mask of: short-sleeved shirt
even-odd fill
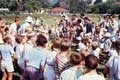
[[[31,52],[33,48],[34,47],[30,44],[26,43],[24,46],[23,52],[25,60],[28,60],[29,56],[29,55]]]
[[[90,55],[91,54],[95,55],[99,60],[100,48],[96,48],[96,50],[93,50],[91,47],[90,51]]]
[[[44,49],[38,48],[33,48],[30,54],[29,55],[27,66],[33,67],[39,69],[40,67],[40,65],[45,65],[46,59],[46,51]]]
[[[30,27],[30,24],[26,22],[25,24],[24,22],[23,26],[22,24],[19,30],[18,31],[19,34],[24,34],[25,33],[25,29],[28,27]]]
[[[12,23],[10,26],[9,30],[9,34],[13,31],[17,32],[17,27],[16,23]]]
[[[0,49],[2,56],[2,60],[3,62],[7,62],[12,61],[12,57],[15,52],[14,51],[13,47],[7,44],[3,44],[5,45],[0,45]]]
[[[91,33],[92,31],[93,25],[90,23],[89,22],[86,26],[86,33]]]
[[[79,69],[75,67],[72,67],[66,70],[61,73],[60,80],[78,80],[78,79],[82,74],[82,70]]]
[[[118,74],[117,72],[119,72],[120,71],[120,69],[119,69],[120,67],[118,67],[120,65],[120,56],[112,56],[112,57],[111,56],[107,63],[106,63],[106,66],[109,68],[110,71],[110,80],[114,80],[114,76],[113,76],[114,73],[116,75]],[[120,77],[120,75],[118,75]],[[119,70],[119,71],[118,70]]]
[[[105,78],[97,74],[87,74],[80,76],[81,77],[77,80],[105,80]]]

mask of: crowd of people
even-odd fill
[[[93,21],[90,17],[85,15],[86,14],[80,14],[80,16],[78,16],[74,14],[70,17],[64,14],[61,18],[62,19],[54,18],[53,19],[55,23],[56,24],[50,25],[47,24],[42,17],[38,18],[34,18],[30,16],[26,17],[25,23],[21,24],[21,20],[20,17],[15,17],[14,23],[8,25],[6,20],[0,17],[0,66],[2,73],[2,80],[12,80],[14,71],[20,72],[18,73],[22,76],[20,76],[20,80],[105,80],[105,77],[108,76],[110,80],[120,80],[120,15],[118,15],[118,19],[117,20],[116,15],[100,15],[98,21]],[[103,74],[105,75],[99,75],[97,71],[99,64],[101,64],[105,66],[105,67]]]

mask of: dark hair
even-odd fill
[[[81,13],[80,16],[85,16],[85,14],[83,13]]]
[[[81,19],[79,19],[78,18],[77,23],[81,23]]]
[[[71,44],[69,40],[63,40],[60,47],[61,51],[67,51],[70,47]]]
[[[82,59],[81,55],[78,53],[72,53],[70,57],[70,63],[74,66],[75,65],[79,65]]]
[[[97,68],[98,66],[98,61],[97,57],[92,54],[88,55],[85,59],[85,65],[87,69],[92,70]]]
[[[18,44],[20,44],[23,40],[24,37],[20,35],[18,35],[15,39]]]
[[[120,38],[116,40],[116,49],[119,50],[120,50]]]
[[[3,38],[4,43],[7,43],[11,38],[7,36]]]
[[[45,36],[41,34],[40,33],[37,37],[36,44],[38,46],[44,46],[47,42],[47,40]]]
[[[56,38],[55,39],[52,46],[52,51],[54,47],[55,48],[59,49],[60,47],[61,42],[61,38],[58,37]]]
[[[120,14],[118,17],[119,21],[120,19]]]
[[[18,22],[20,18],[19,17],[15,17],[15,23],[17,20]]]

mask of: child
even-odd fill
[[[23,52],[24,48],[24,44],[25,44],[27,39],[26,36],[17,35],[19,36],[16,37],[16,41],[18,44],[16,47],[16,51],[15,49],[17,57],[17,62],[20,68],[20,72],[22,73],[25,67],[25,63],[24,60],[25,56]]]
[[[77,53],[72,53],[70,57],[70,62],[72,66],[72,67],[66,70],[61,73],[60,80],[79,80],[77,79],[81,76],[82,72],[80,64],[82,59],[81,55]]]
[[[13,59],[15,58],[15,54],[14,50],[11,46],[10,43],[11,45],[11,38],[9,37],[5,37],[4,40],[4,44],[2,45],[0,45],[0,52],[1,52],[0,56],[2,57],[1,62],[1,69],[3,74],[2,79],[2,80],[6,80],[8,77],[8,80],[12,80],[13,78],[12,79],[13,75],[14,68],[13,65]]]
[[[102,78],[101,76],[97,74],[96,70],[98,66],[98,61],[97,57],[91,54],[89,55],[85,58],[85,66],[87,70],[85,71],[87,71],[86,74],[85,74],[81,76],[80,76],[78,80],[105,80],[103,76]]]
[[[47,59],[45,68],[44,75],[45,80],[55,80],[55,76],[54,65],[54,60],[53,60],[56,56],[56,55],[60,53],[60,52],[59,48],[60,50],[61,39],[60,38],[56,38],[53,43],[51,52],[47,55]]]
[[[56,78],[59,79],[61,73],[65,68],[66,65],[65,65],[68,61],[68,56],[67,58],[71,44],[68,40],[63,40],[61,44],[60,49],[61,50],[60,54],[57,55],[55,59],[55,68]]]

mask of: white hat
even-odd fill
[[[25,21],[28,22],[32,22],[32,17],[28,16]]]
[[[111,35],[108,31],[107,33],[105,33],[104,37],[111,37]]]
[[[76,40],[81,40],[81,39],[80,35],[79,37],[76,37]]]

